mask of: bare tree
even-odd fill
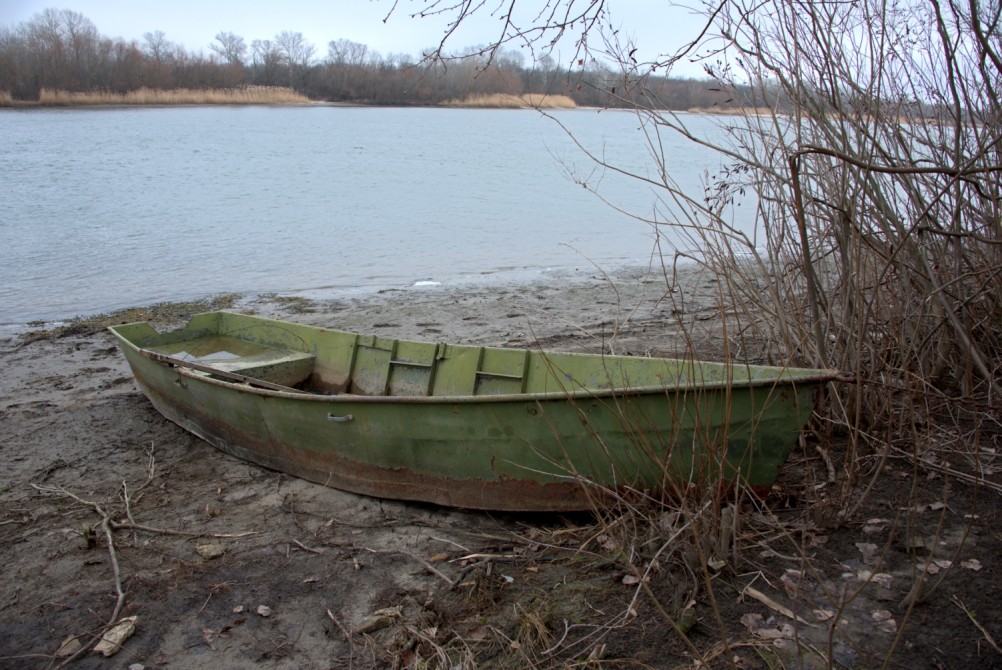
[[[278,85],[278,76],[283,64],[283,55],[276,45],[271,40],[253,40],[250,46],[255,82],[266,85]]]
[[[367,61],[370,55],[368,46],[357,42],[342,38],[328,42],[328,63],[341,66],[361,66]]]
[[[151,32],[147,32],[143,34],[144,49],[149,56],[155,61],[159,63],[165,63],[175,50],[175,45],[167,39],[166,34],[162,31],[158,30]]]
[[[8,63],[18,62],[18,68],[26,75],[25,69],[33,71],[36,78],[33,84],[22,83],[37,94],[38,89],[46,87],[73,90],[83,90],[92,86],[107,60],[109,50],[103,45],[99,34],[93,23],[81,14],[67,10],[48,9],[36,15],[18,31],[9,33],[5,41]]]
[[[274,42],[277,48],[289,64],[303,69],[309,65],[315,53],[315,47],[306,40],[301,32],[283,31],[275,35]]]
[[[216,43],[210,44],[210,49],[217,54],[227,63],[233,65],[243,65],[247,54],[248,48],[243,37],[237,35],[231,32],[220,32],[215,37]]]
[[[277,50],[281,55],[283,63],[288,69],[289,79],[288,84],[294,88],[301,88],[304,83],[305,77],[315,52],[315,47],[305,39],[301,32],[283,31],[275,35],[274,42]]]

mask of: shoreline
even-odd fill
[[[183,326],[195,313],[225,309],[341,330],[410,339],[510,347],[545,347],[568,350],[675,357],[695,354],[693,336],[701,342],[699,354],[707,359],[726,356],[726,346],[711,334],[724,316],[717,291],[718,280],[696,264],[677,268],[674,279],[649,268],[629,267],[612,272],[566,273],[531,280],[450,284],[424,284],[335,293],[309,291],[243,294],[223,293],[186,300],[157,302],[50,321],[0,326],[0,353],[42,341],[58,342],[68,337],[103,338],[108,325],[147,320],[161,331]],[[46,367],[40,356],[37,365]]]
[[[343,286],[312,287],[275,291],[247,291],[180,294],[161,300],[126,302],[81,310],[75,313],[21,321],[14,319],[0,322],[0,338],[15,337],[37,330],[50,330],[68,326],[78,322],[108,317],[118,313],[143,311],[179,305],[216,302],[223,297],[229,297],[231,308],[238,309],[245,305],[264,304],[270,301],[282,302],[303,301],[319,303],[343,301],[380,302],[394,295],[409,295],[422,300],[441,293],[487,292],[494,291],[506,294],[518,290],[531,292],[536,286],[567,286],[612,284],[619,288],[626,287],[629,294],[629,283],[637,280],[651,282],[645,278],[654,276],[655,269],[636,264],[626,264],[607,272],[594,268],[551,268],[498,272],[439,279],[431,277],[412,280],[408,283],[378,283]],[[680,271],[684,274],[696,271],[695,263],[678,264]]]

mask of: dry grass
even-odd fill
[[[105,91],[83,92],[75,92],[42,89],[39,94],[38,104],[45,106],[135,105],[202,105],[305,104],[310,102],[308,98],[288,88],[265,86],[248,86],[239,88],[221,89],[170,89],[166,90],[143,88],[122,94]]]
[[[458,99],[448,101],[443,105],[454,107],[501,108],[535,108],[558,109],[576,108],[576,104],[570,97],[562,95],[531,94],[514,95],[513,94],[500,94],[480,95],[470,96],[462,100]]]
[[[9,107],[14,105],[14,100],[9,92],[0,90],[0,107]]]
[[[714,115],[749,115],[768,116],[774,113],[769,108],[763,107],[694,107],[687,110],[690,113]]]

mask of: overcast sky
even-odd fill
[[[143,33],[162,31],[170,41],[181,44],[189,51],[206,51],[218,32],[232,32],[244,38],[248,44],[255,39],[271,39],[281,31],[301,32],[315,47],[318,58],[326,55],[328,41],[344,38],[365,44],[385,57],[391,53],[404,53],[416,56],[439,42],[447,24],[442,18],[415,19],[409,16],[428,4],[428,0],[400,0],[391,17],[383,22],[393,6],[392,0],[276,0],[253,2],[245,0],[0,0],[0,24],[9,27],[28,20],[46,8],[67,9],[80,13],[92,21],[104,37],[142,40]],[[669,0],[608,0],[614,22],[621,28],[621,36],[635,39],[647,58],[665,52],[673,52],[698,32],[700,21],[685,10],[667,7]],[[464,26],[464,30],[452,38],[450,45],[454,49],[495,41],[501,28],[500,19],[490,13],[502,0],[486,0],[484,9]],[[701,70],[695,66],[676,69],[676,75],[701,76]],[[559,48],[563,62],[570,59],[573,46],[569,43]],[[538,8],[542,2],[526,3]]]

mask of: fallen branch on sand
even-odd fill
[[[154,527],[136,523],[132,518],[130,499],[127,484],[123,481],[122,485],[125,514],[130,521],[115,521],[108,510],[98,502],[85,499],[64,488],[31,484],[33,488],[41,493],[53,496],[69,498],[83,506],[91,508],[101,518],[94,530],[98,530],[104,535],[113,574],[116,602],[113,610],[105,625],[94,637],[90,644],[83,645],[76,652],[64,659],[58,667],[65,667],[102,640],[105,633],[116,626],[125,601],[126,594],[122,584],[122,578],[113,534],[115,530],[136,530],[165,535],[188,537],[200,537],[222,539],[238,538],[258,534],[257,531],[221,534],[188,532]],[[152,464],[149,478],[139,489],[143,488],[152,478]]]

